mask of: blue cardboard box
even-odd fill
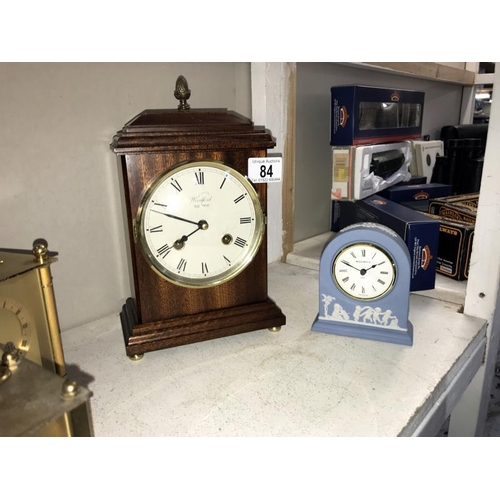
[[[412,175],[409,181],[402,182],[397,185],[401,186],[406,185],[425,184],[427,183],[427,177],[418,175]]]
[[[451,195],[451,190],[452,186],[447,184],[430,183],[430,184],[403,185],[398,185],[390,187],[378,193],[380,196],[399,203],[431,199],[448,196]]]
[[[410,290],[414,291],[431,289],[435,288],[436,264],[438,252],[440,222],[427,215],[377,195],[374,195],[365,199],[354,202],[346,201],[334,201],[332,209],[332,231],[339,231],[349,225],[359,222],[376,222],[384,225],[392,229],[402,237],[406,244],[410,253],[412,264],[412,272]]]
[[[418,91],[362,86],[340,86],[331,88],[331,146],[361,145],[391,142],[420,138],[422,133],[422,125],[425,93]]]
[[[381,196],[397,203],[401,203],[410,208],[423,212],[428,212],[429,206],[429,202],[435,198],[444,197],[451,195],[452,186],[447,184],[429,183],[431,184],[407,185],[399,185],[388,188],[378,193]]]

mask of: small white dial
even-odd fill
[[[396,276],[395,264],[389,254],[377,246],[366,243],[356,243],[343,248],[336,257],[333,264],[332,274],[339,288],[347,295],[356,299],[371,300],[378,298],[388,293],[393,287]]]
[[[184,286],[195,287],[204,287],[216,285],[233,278],[249,264],[260,246],[264,232],[264,218],[257,194],[248,180],[232,168],[219,162],[192,162],[174,169],[163,176],[150,187],[141,204],[138,217],[141,246],[147,258],[155,270],[165,279]]]

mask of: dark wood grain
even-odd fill
[[[281,327],[286,324],[286,319],[280,308],[269,298],[264,301],[231,308],[226,308],[190,315],[188,319],[181,317],[144,324],[133,324],[136,313],[134,299],[128,299],[120,315],[125,339],[126,355],[133,356],[147,352],[239,334],[269,328]]]
[[[263,127],[255,127],[250,120],[236,113],[222,109],[181,112],[174,110],[146,110],[129,122],[115,136],[110,148],[122,157],[123,178],[134,276],[135,297],[123,307],[122,318],[127,354],[138,354],[153,350],[285,324],[285,318],[278,306],[268,298],[267,278],[267,231],[253,261],[238,275],[230,281],[214,287],[198,289],[184,287],[170,283],[153,270],[145,257],[134,233],[134,225],[140,204],[149,186],[160,176],[185,162],[202,160],[223,162],[246,176],[248,157],[266,157],[267,149],[275,146],[273,138]],[[260,183],[253,186],[258,194],[265,214],[267,205],[267,184]]]

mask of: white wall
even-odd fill
[[[146,108],[174,108],[178,105],[173,95],[176,79],[181,73],[186,77],[192,92],[190,103],[192,107],[215,107],[231,109],[251,117],[250,63],[0,63],[0,248],[30,248],[35,238],[45,238],[49,243],[49,249],[59,252],[59,261],[53,267],[54,284],[61,326],[64,330],[120,310],[124,301],[131,294],[126,253],[124,249],[125,233],[121,214],[119,172],[116,157],[109,148],[113,135],[129,120]]]

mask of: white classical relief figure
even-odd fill
[[[329,295],[322,294],[322,298],[324,310],[324,316],[327,317],[328,315],[328,307],[329,305],[335,298]]]
[[[349,320],[349,315],[337,302],[334,306],[332,317],[336,319]]]
[[[374,325],[378,325],[390,328],[399,329],[398,322],[398,318],[394,315],[390,309],[384,311],[379,307],[364,306],[356,305],[352,314],[352,320],[349,313],[336,301],[335,297],[330,295],[322,294],[323,309],[324,311],[323,319],[329,320],[342,321],[353,323],[360,323]],[[330,305],[334,302],[333,307]],[[331,308],[331,314],[329,311]]]
[[[333,309],[331,315],[328,311],[329,306],[332,302],[336,300],[335,298],[329,295],[322,294],[323,299],[324,315],[325,318],[328,319],[345,320],[344,321],[351,319],[350,318],[349,314],[344,310],[340,304],[336,303],[334,304]]]

